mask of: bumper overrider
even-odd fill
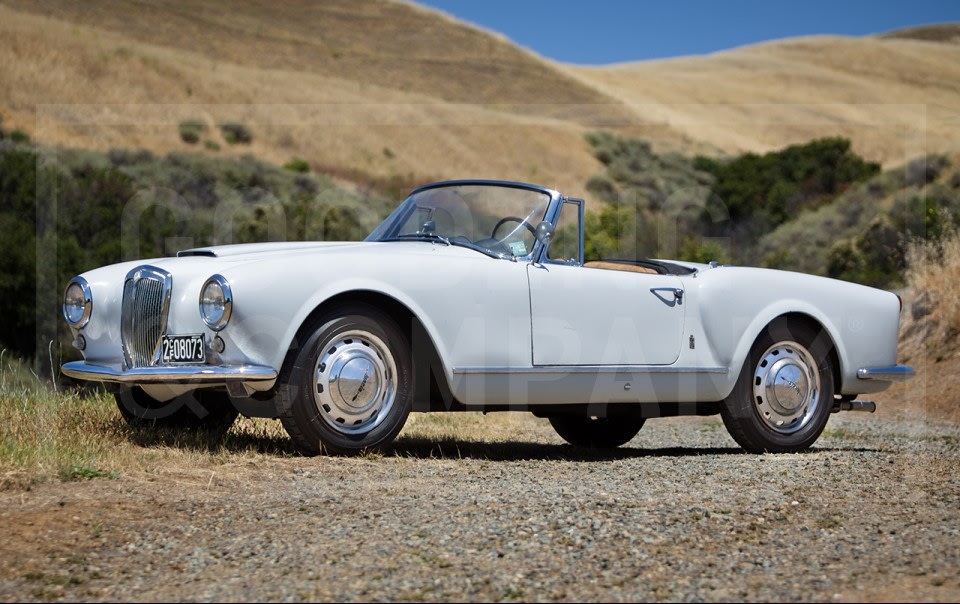
[[[894,382],[907,381],[915,377],[915,372],[913,368],[905,365],[896,365],[892,366],[868,368],[860,368],[857,372],[857,378],[864,380],[870,380],[888,382]]]
[[[218,365],[154,366],[125,369],[89,363],[84,361],[77,361],[64,364],[61,372],[74,379],[125,384],[191,383],[208,384],[225,384],[229,382],[256,383],[271,382],[277,379],[278,373],[273,367],[254,365]]]

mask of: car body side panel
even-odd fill
[[[897,339],[899,323],[899,302],[894,294],[850,283],[803,274],[763,269],[721,267],[700,272],[697,277],[697,304],[705,331],[717,361],[731,368],[731,375],[737,374],[754,342],[764,327],[780,315],[796,312],[807,315],[823,325],[835,345],[840,364],[841,393],[849,394],[870,393],[885,389],[888,383],[859,380],[856,375],[858,368],[894,365],[896,361]]]

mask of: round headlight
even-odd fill
[[[81,277],[76,277],[69,282],[65,291],[62,309],[63,313],[65,319],[72,328],[79,329],[85,326],[89,320],[92,309],[92,299],[89,286],[85,279]]]
[[[229,321],[232,309],[232,294],[226,279],[220,275],[214,275],[206,282],[201,290],[199,306],[201,316],[206,325],[214,331],[218,331],[224,328]]]

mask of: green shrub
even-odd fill
[[[196,144],[200,139],[207,128],[206,124],[198,120],[185,120],[179,124],[179,134],[182,141],[189,144]]]
[[[8,133],[8,137],[12,142],[22,144],[27,144],[31,141],[29,135],[18,129],[16,129]]]
[[[155,161],[155,156],[150,151],[141,149],[139,150],[133,150],[122,148],[115,148],[108,151],[107,156],[111,164],[118,167],[125,166],[130,166]]]
[[[310,171],[310,166],[308,162],[304,159],[295,157],[285,164],[284,164],[283,168],[290,171],[300,173],[306,173]]]
[[[252,141],[252,134],[246,125],[238,122],[224,122],[219,125],[223,138],[229,145],[241,144],[250,144]]]
[[[220,144],[213,140],[208,139],[204,141],[204,146],[207,150],[214,151],[219,151],[221,148]]]

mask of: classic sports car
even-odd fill
[[[419,187],[362,242],[245,244],[185,250],[175,257],[123,263],[92,270],[69,281],[62,310],[85,360],[64,364],[63,373],[77,379],[100,381],[113,388],[121,414],[130,422],[184,426],[228,427],[239,414],[278,418],[303,453],[348,453],[385,445],[397,435],[411,411],[524,410],[548,419],[562,438],[578,446],[615,447],[632,440],[648,417],[719,413],[733,438],[748,452],[789,452],[808,448],[820,435],[832,411],[875,408],[855,398],[912,377],[913,369],[895,364],[901,302],[894,293],[814,276],[770,270],[643,259],[584,262],[584,202],[532,184],[485,181],[453,181]]]

